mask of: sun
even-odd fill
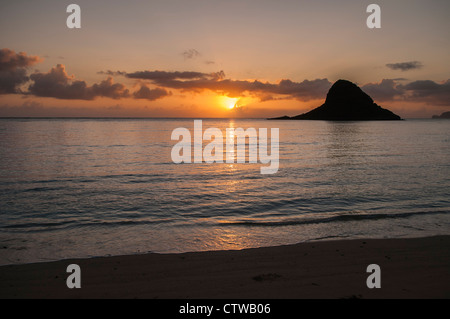
[[[235,108],[236,106],[236,104],[239,100],[239,98],[231,98],[226,96],[222,96],[220,97],[221,101],[221,104],[225,106],[226,108],[230,110]]]

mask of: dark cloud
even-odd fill
[[[35,64],[41,61],[40,57],[34,56],[27,56],[27,54],[23,52],[15,53],[14,51],[5,48],[0,50],[0,71],[5,71],[14,70],[18,68],[25,68]]]
[[[408,99],[412,101],[417,101],[424,102],[431,105],[443,105],[447,106],[450,105],[450,78],[446,81],[441,83],[437,83],[433,81],[429,80],[425,80],[415,81],[405,85],[399,86],[403,89],[408,92]]]
[[[157,81],[167,81],[180,79],[184,80],[201,79],[205,79],[214,77],[214,74],[210,74],[198,72],[186,71],[181,71],[183,72],[177,71],[173,72],[163,71],[140,71],[132,73],[128,73],[125,75],[129,78],[136,79],[152,80]]]
[[[66,73],[64,65],[60,64],[53,68],[47,73],[35,73],[30,75],[30,79],[34,82],[29,87],[29,93],[42,97],[51,97],[61,99],[71,99],[92,100],[97,97],[107,97],[117,99],[129,96],[129,92],[123,84],[117,83],[113,83],[113,79],[110,77],[100,83],[89,87],[85,81],[74,80],[73,76],[70,76]]]
[[[302,82],[294,82],[290,80],[283,80],[276,84],[267,82],[255,81],[225,79],[225,73],[221,71],[213,73],[187,72],[146,71],[141,71],[127,74],[127,77],[135,79],[149,80],[154,84],[160,87],[189,91],[199,92],[205,90],[210,90],[215,92],[233,97],[237,97],[247,92],[262,99],[267,100],[273,95],[285,95],[296,99],[303,100],[319,99],[324,97],[332,84],[326,79],[317,79],[312,81],[306,80]]]
[[[151,101],[159,99],[166,96],[171,95],[171,93],[161,88],[151,89],[144,85],[137,91],[131,94],[124,84],[119,83],[115,83],[111,76],[99,83],[88,86],[85,81],[75,80],[73,76],[69,76],[66,71],[64,65],[60,64],[53,68],[47,73],[35,73],[30,75],[30,79],[34,82],[29,87],[29,93],[41,97],[51,97],[59,99],[69,99],[92,100],[98,97],[105,97],[115,99],[127,98],[132,97],[136,99],[146,99]],[[98,72],[97,73],[111,75],[125,75],[125,72],[115,71]]]
[[[450,105],[450,79],[441,83],[437,83],[430,80],[425,80],[415,81],[405,85],[397,83],[400,81],[404,81],[406,79],[384,79],[379,83],[370,83],[360,87],[375,100],[378,101],[386,101],[401,100],[409,102],[420,102],[431,105],[442,106]]]
[[[164,89],[159,88],[151,89],[144,85],[142,85],[140,89],[137,91],[133,93],[134,98],[137,99],[146,99],[152,101],[171,95],[172,94]]]
[[[271,93],[286,95],[289,95],[297,99],[304,101],[315,99],[320,99],[325,97],[332,84],[328,79],[317,79],[312,81],[308,80],[305,80],[301,82],[294,82],[290,80],[282,80],[279,84],[274,86],[272,85],[273,89]]]
[[[109,70],[105,71],[100,71],[96,73],[102,75],[117,76],[124,76],[128,73],[127,72],[121,71],[114,71]]]
[[[384,79],[379,83],[370,83],[362,86],[363,91],[370,95],[375,101],[386,101],[401,100],[411,102],[420,102],[437,106],[450,105],[450,79],[440,84],[430,80],[425,80],[415,81],[405,85],[397,83],[401,81],[405,79]]]
[[[393,100],[397,97],[403,96],[404,90],[398,87],[394,79],[384,79],[379,83],[370,83],[365,85],[361,87],[363,91],[370,95],[374,100],[379,101],[388,101]]]
[[[94,97],[108,97],[113,99],[117,99],[129,97],[129,91],[123,84],[119,83],[114,83],[112,76],[107,78],[107,79],[98,84],[94,84],[91,88],[92,93]]]
[[[387,67],[393,70],[409,71],[410,70],[419,69],[423,67],[422,63],[418,61],[411,61],[409,62],[404,62],[396,63],[386,64],[386,68]]]
[[[27,82],[29,79],[27,75],[27,71],[22,68],[17,68],[19,69],[4,71],[0,71],[0,94],[8,94],[21,93],[18,87],[23,84]]]
[[[19,86],[27,82],[30,79],[27,75],[27,69],[28,67],[37,63],[42,60],[36,56],[27,56],[27,54],[22,52],[17,53],[11,50],[7,49],[0,49],[0,94],[6,94],[21,93]]]
[[[182,54],[185,60],[186,59],[194,59],[202,55],[196,50],[194,49],[190,49],[185,51]]]

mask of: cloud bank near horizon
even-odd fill
[[[31,96],[52,98],[64,100],[93,100],[100,97],[117,100],[124,99],[136,99],[154,101],[173,95],[172,90],[197,93],[207,91],[231,97],[244,97],[249,96],[264,101],[285,99],[305,102],[313,100],[325,99],[327,93],[332,84],[328,79],[304,80],[300,82],[296,82],[289,79],[282,79],[277,83],[265,82],[258,80],[239,80],[227,78],[224,71],[212,72],[144,70],[135,72],[115,71],[101,71],[96,74],[108,75],[105,80],[91,85],[68,74],[64,64],[58,64],[47,72],[35,72],[28,75],[29,68],[43,60],[37,56],[30,56],[23,52],[17,53],[9,49],[0,49],[0,94],[19,94]],[[430,105],[445,106],[450,105],[450,79],[439,83],[429,80],[421,80],[413,81],[407,84],[401,84],[406,79],[385,79],[377,83],[368,83],[360,87],[376,101],[383,102],[395,101],[420,102]],[[407,70],[423,67],[420,62],[415,61],[402,63],[389,64],[391,69]],[[121,77],[131,80],[135,80],[139,86],[138,90],[133,91],[122,83],[115,83],[114,77]],[[188,57],[195,56],[195,52],[187,52]]]
[[[266,101],[272,99],[276,96],[283,96],[287,98],[305,101],[320,99],[324,97],[332,84],[328,79],[305,80],[302,82],[294,82],[288,79],[282,80],[278,83],[263,82],[256,80],[251,81],[247,80],[235,80],[227,79],[224,71],[211,73],[187,72],[145,71],[140,71],[132,73],[128,73],[124,76],[131,79],[148,80],[153,84],[162,87],[180,90],[186,92],[199,92],[208,90],[231,97],[240,97],[247,94],[260,99],[260,101]]]
[[[32,82],[28,89],[30,94],[40,97],[51,97],[59,99],[65,99],[70,100],[74,99],[87,100],[92,100],[98,97],[108,97],[114,99],[126,98],[130,97],[129,91],[123,84],[117,83],[113,83],[113,78],[109,77],[105,80],[89,87],[85,81],[75,80],[73,76],[69,76],[66,71],[64,65],[59,64],[48,72],[46,73],[35,72],[29,76]]]

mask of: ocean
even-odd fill
[[[417,237],[450,234],[450,120],[421,120],[357,122],[296,121],[269,121],[261,119],[203,119],[203,128],[219,128],[223,133],[228,128],[279,128],[279,168],[277,173],[266,175],[260,173],[261,163],[172,163],[171,151],[176,142],[170,139],[174,128],[183,127],[193,131],[194,119],[0,119],[0,265],[37,262],[76,258],[155,252],[159,253],[235,249],[291,244],[308,241],[365,238],[386,238]]]

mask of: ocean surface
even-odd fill
[[[276,121],[231,119],[203,120],[203,128],[219,128],[225,134],[226,128],[279,128],[280,167],[275,175],[261,175],[260,168],[263,164],[227,164],[221,163],[173,164],[170,151],[176,142],[171,140],[172,130],[179,127],[189,128],[193,134],[193,119],[0,119],[0,265],[39,262],[72,258],[157,252],[162,253],[249,248],[311,241],[340,239],[417,237],[450,233],[450,120],[413,120],[381,122]]]

